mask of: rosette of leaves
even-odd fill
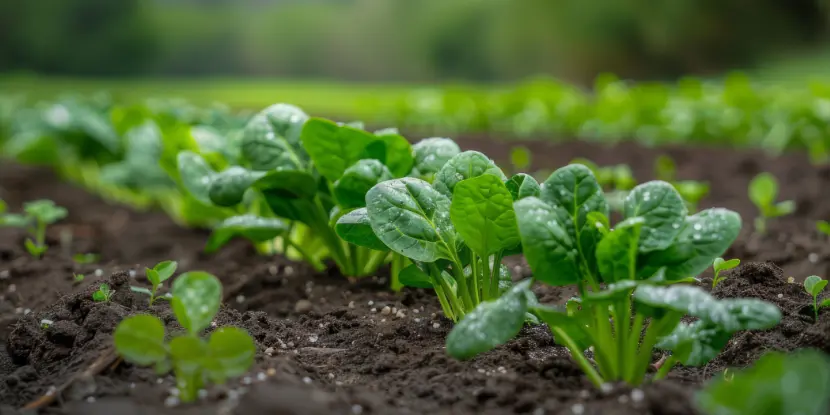
[[[530,281],[517,286],[498,300],[482,304],[457,325],[447,339],[447,351],[455,358],[466,359],[512,339],[519,331],[527,311],[550,327],[557,341],[569,349],[574,359],[597,387],[607,382],[624,381],[634,386],[643,382],[655,347],[673,352],[655,377],[661,378],[676,364],[701,365],[715,357],[736,331],[769,329],[780,321],[781,313],[775,306],[757,299],[716,299],[700,288],[677,283],[691,281],[725,251],[738,235],[742,221],[737,213],[719,208],[709,209],[690,215],[681,196],[671,184],[659,181],[648,182],[637,186],[626,197],[623,208],[623,220],[612,228],[607,217],[609,206],[595,177],[587,167],[575,163],[557,170],[543,183],[540,195],[517,200],[513,206],[523,251],[537,281],[554,286],[575,286],[581,295],[561,308],[537,304],[529,290]],[[595,366],[582,354],[590,347],[593,351]],[[698,318],[691,324],[679,322],[684,315]]]
[[[505,255],[520,252],[520,240],[513,204],[515,199],[539,196],[539,184],[529,175],[520,174],[508,179],[499,167],[484,154],[468,150],[451,158],[436,174],[433,183],[413,177],[385,181],[374,185],[365,195],[366,207],[354,211],[338,220],[337,230],[341,237],[356,245],[378,249],[387,248],[413,262],[399,274],[401,283],[409,286],[434,289],[446,316],[457,322],[484,301],[497,298],[513,284],[509,271],[501,262]]]
[[[116,350],[126,361],[141,366],[153,366],[158,374],[165,374],[172,370],[175,375],[180,399],[184,402],[194,401],[207,382],[223,383],[228,379],[244,374],[253,363],[257,347],[248,333],[236,327],[226,327],[215,329],[205,340],[201,336],[210,325],[219,309],[222,296],[222,285],[216,277],[205,272],[195,271],[182,274],[173,283],[171,305],[177,321],[185,331],[167,339],[163,322],[153,315],[140,314],[129,317],[120,322],[113,335]]]

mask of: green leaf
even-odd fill
[[[320,174],[332,183],[343,175],[347,168],[363,158],[366,147],[375,140],[375,136],[365,131],[347,126],[340,126],[331,121],[318,118],[311,118],[306,123],[302,131],[301,138],[302,143]]]
[[[830,307],[830,298],[824,300],[819,304],[819,308]]]
[[[754,204],[763,212],[769,207],[772,207],[778,194],[778,185],[777,181],[773,175],[769,173],[763,172],[752,179],[749,185],[749,197]]]
[[[371,222],[366,208],[361,208],[352,211],[342,216],[338,219],[334,228],[339,237],[345,241],[358,246],[380,251],[388,251],[389,249],[378,237],[372,229]]]
[[[168,261],[159,262],[153,269],[158,273],[159,279],[159,283],[163,282],[167,280],[172,277],[176,270],[178,265],[176,261]]]
[[[531,154],[529,149],[523,146],[517,146],[512,148],[511,149],[510,157],[511,159],[511,163],[515,169],[520,170],[525,170],[530,167],[531,163]]]
[[[333,187],[335,196],[339,205],[345,209],[366,207],[366,193],[376,184],[393,178],[392,172],[378,160],[364,159],[347,168],[341,177],[335,181]]]
[[[591,291],[586,293],[583,299],[583,304],[594,304],[598,303],[607,304],[612,304],[617,303],[630,296],[633,291],[639,284],[637,281],[631,280],[621,280],[621,281],[610,284],[600,291]]]
[[[8,207],[7,203],[0,199],[0,215],[1,215],[6,212]]]
[[[830,235],[830,222],[826,221],[818,221],[816,224],[816,228],[822,233],[827,234],[825,235]]]
[[[683,223],[688,213],[688,209],[680,195],[671,184],[659,181],[651,181],[635,187],[626,197],[624,205],[624,218],[641,217],[645,220],[640,234],[639,251],[643,253],[666,249],[671,245],[674,239],[682,230]]]
[[[304,165],[303,157],[300,153],[300,136],[308,117],[303,111],[296,107],[285,104],[275,104],[262,111],[253,117],[244,128],[241,144],[242,155],[250,162],[252,169],[261,171],[277,169],[302,170]]]
[[[505,184],[512,196],[514,200],[519,200],[528,197],[539,197],[541,192],[541,188],[537,181],[531,176],[523,173],[519,173],[512,176]]]
[[[1,216],[0,217],[0,225],[7,227],[23,228],[29,226],[33,220],[27,216],[19,214],[6,214]]]
[[[571,308],[556,307],[538,304],[530,308],[530,312],[537,317],[542,322],[553,328],[557,328],[563,330],[571,339],[575,341],[581,352],[588,348],[591,342],[590,337],[586,330],[588,322],[584,317],[584,314],[579,311],[577,307],[579,303],[575,301],[570,301],[566,304]]]
[[[415,154],[415,168],[423,175],[430,176],[438,173],[447,162],[461,152],[459,147],[452,139],[435,137],[424,139],[413,145],[412,148]]]
[[[161,277],[159,273],[159,272],[154,269],[149,268],[145,268],[145,274],[147,278],[155,288],[157,286],[161,283]]]
[[[407,175],[412,169],[415,163],[415,157],[413,149],[408,140],[402,136],[396,133],[376,133],[375,136],[376,141],[380,141],[384,143],[385,151],[383,162],[394,177],[402,177]]]
[[[150,315],[135,315],[124,319],[118,325],[113,335],[113,340],[117,351],[127,362],[143,366],[151,365],[166,359],[167,351],[164,341],[165,327],[159,319]]]
[[[480,256],[485,257],[500,251],[515,247],[520,243],[520,239],[516,222],[516,215],[513,209],[513,198],[500,178],[493,175],[487,174],[458,182],[455,187],[450,209],[450,216],[457,232],[474,252]]]
[[[716,272],[720,272],[736,268],[740,263],[739,259],[724,260],[724,259],[719,257],[714,260],[713,264],[713,268]]]
[[[256,352],[256,347],[252,338],[246,331],[235,327],[226,327],[219,329],[212,333],[207,345],[207,358],[204,362],[208,376],[213,382],[222,383],[229,378],[240,376],[248,371],[253,363]]]
[[[683,314],[689,314],[697,317],[708,316],[712,307],[716,307],[717,301],[708,293],[699,287],[682,285],[665,286],[647,285],[639,285],[633,295],[637,312],[650,317],[660,317],[666,309]]]
[[[714,376],[697,395],[696,402],[701,411],[709,414],[728,415],[763,414],[795,414],[816,415],[825,414],[830,411],[830,396],[826,392],[830,387],[830,359],[820,351],[807,349],[789,354],[770,352],[758,359],[752,367],[739,371],[728,379],[724,376]]]
[[[201,271],[192,271],[181,274],[174,282],[172,286],[172,292],[173,296],[172,307],[179,323],[192,334],[196,335],[209,325],[217,312],[222,298],[222,285],[215,276]]]
[[[205,252],[210,253],[214,252],[226,244],[232,239],[236,237],[242,237],[255,243],[265,242],[273,239],[287,231],[289,228],[288,224],[282,220],[275,218],[266,218],[250,214],[228,217],[215,227],[208,240],[205,248]]]
[[[479,152],[473,151],[465,151],[455,156],[446,163],[436,175],[433,185],[436,190],[448,198],[452,198],[456,184],[463,180],[472,178],[487,174],[494,175],[503,181],[507,179],[500,168],[490,159],[485,155]]]
[[[534,197],[528,197],[514,203],[518,227],[525,256],[533,272],[535,278],[548,284],[558,286],[575,284],[582,278],[577,264],[578,254],[573,240],[559,223],[559,219],[553,207]]]
[[[46,224],[52,224],[66,217],[68,213],[66,209],[56,205],[52,200],[45,200],[41,199],[24,203],[23,208],[24,212],[28,215],[35,218],[39,221]]]
[[[598,243],[596,251],[596,258],[600,274],[606,283],[610,283],[618,281],[636,279],[636,263],[641,230],[646,221],[641,217],[633,217],[618,224],[616,228],[610,232]]]
[[[679,181],[672,184],[686,202],[695,205],[707,195],[709,194],[710,188],[709,184],[695,181]]]
[[[213,176],[209,188],[209,197],[212,203],[219,206],[234,206],[242,202],[245,192],[259,179],[266,174],[263,172],[256,172],[237,166],[233,166]]]
[[[772,217],[776,217],[785,216],[795,212],[796,208],[795,202],[791,200],[788,200],[777,203],[767,212],[767,216]]]
[[[257,179],[252,186],[263,191],[267,191],[271,194],[281,197],[289,198],[312,199],[317,193],[318,182],[311,174],[304,171],[288,170],[269,171],[263,176]],[[274,213],[280,214],[275,211]]]
[[[456,359],[465,360],[492,349],[508,341],[516,336],[522,328],[528,307],[526,291],[530,288],[530,280],[526,280],[517,284],[509,291],[496,300],[481,303],[455,326],[448,336],[446,347],[448,354]]]
[[[153,295],[151,290],[147,289],[148,288],[134,286],[130,286],[130,291],[142,294],[149,296]]]
[[[205,342],[201,339],[195,336],[189,336],[188,335],[175,337],[169,343],[171,358],[176,371],[177,385],[181,382],[187,380],[185,376],[184,378],[179,374],[193,375],[201,372],[207,359],[207,348]]]
[[[92,253],[79,253],[73,255],[72,260],[77,264],[89,264],[97,262],[100,258],[100,255]]]
[[[824,290],[828,282],[827,280],[824,280],[817,276],[813,275],[805,279],[804,284],[805,289],[811,296],[816,297]]]
[[[698,275],[711,265],[714,259],[721,256],[735,240],[740,232],[741,218],[737,213],[722,208],[712,208],[700,212],[692,216],[687,217],[680,233],[670,247],[664,250],[651,252],[642,256],[638,262],[639,271],[637,277],[644,278],[650,277],[661,267],[666,267],[665,279],[670,280],[677,280]]]
[[[656,158],[655,163],[655,175],[658,179],[663,181],[670,182],[674,181],[676,173],[676,168],[674,160],[670,156],[666,155],[661,155]]]
[[[178,153],[177,158],[177,166],[182,185],[187,192],[199,201],[207,205],[212,205],[209,195],[212,180],[216,173],[204,159],[201,155],[188,151],[183,151]]]
[[[610,221],[608,217],[602,213],[598,212],[590,212],[587,216],[588,223],[593,223],[595,227],[599,230],[603,237],[608,234],[611,230]]]
[[[366,194],[367,210],[373,231],[384,244],[394,251],[412,260],[424,262],[433,262],[439,259],[453,260],[455,256],[455,231],[450,220],[450,200],[435,190],[425,181],[413,178],[402,178],[379,183]]]
[[[400,283],[405,286],[419,288],[433,288],[432,279],[415,264],[410,264],[401,270],[398,276]]]
[[[685,366],[701,366],[715,358],[726,345],[731,337],[731,333],[722,330],[710,323],[702,321],[697,321],[690,324],[682,323],[676,326],[670,334],[661,338],[656,347],[673,352],[672,356]]]

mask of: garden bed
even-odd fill
[[[830,169],[811,166],[803,155],[789,155],[770,160],[759,153],[685,148],[654,150],[631,145],[609,148],[578,142],[559,144],[528,142],[536,169],[554,169],[577,157],[587,157],[601,165],[627,163],[640,181],[651,179],[654,157],[665,152],[677,161],[679,178],[709,181],[713,188],[701,207],[723,206],[742,214],[745,229],[725,256],[745,262],[712,292],[717,297],[760,297],[782,308],[782,324],[767,332],[737,333],[718,358],[701,368],[676,368],[667,380],[638,389],[619,387],[604,393],[595,390],[562,347],[556,346],[546,328],[525,329],[517,340],[466,363],[448,358],[443,346],[452,323],[440,316],[440,307],[432,294],[409,288],[398,294],[390,293],[384,274],[351,283],[335,273],[315,273],[310,267],[278,258],[260,257],[245,243],[234,243],[212,256],[201,253],[207,233],[179,228],[162,214],[137,212],[109,204],[58,181],[51,173],[3,161],[0,167],[0,197],[16,210],[23,201],[48,197],[69,210],[69,217],[50,230],[50,249],[43,260],[31,259],[22,247],[22,233],[0,230],[0,338],[7,347],[0,357],[0,403],[16,409],[46,396],[57,397],[46,413],[97,414],[191,413],[242,414],[381,414],[500,413],[563,414],[693,414],[693,387],[728,368],[749,365],[765,351],[815,347],[830,353],[830,313],[826,308],[814,325],[809,297],[800,285],[787,283],[787,276],[800,281],[810,274],[826,275],[830,264],[830,243],[815,231],[815,220],[830,218],[830,201],[823,194],[830,186]],[[129,314],[148,311],[162,318],[171,328],[176,324],[166,303],[147,310],[144,298],[128,290],[132,271],[143,282],[143,268],[167,259],[177,260],[181,270],[199,269],[218,275],[224,286],[225,305],[217,318],[217,326],[234,325],[247,329],[258,343],[257,363],[248,375],[209,391],[196,405],[177,405],[171,394],[173,376],[157,377],[152,370],[118,362],[111,350],[111,334],[117,322]],[[754,235],[751,225],[756,210],[747,197],[747,183],[761,171],[772,172],[780,181],[783,199],[795,199],[796,214],[773,221],[766,236]],[[457,140],[462,149],[477,149],[505,163],[512,145],[478,137]],[[117,291],[112,303],[93,303],[90,294],[105,280]],[[537,292],[542,302],[564,301],[573,293],[543,286]],[[71,253],[99,252],[100,262],[77,266]],[[514,277],[530,275],[526,266],[516,257]],[[54,321],[50,329],[41,329],[42,318]],[[84,273],[84,282],[75,283],[72,273]],[[708,274],[701,286],[711,286]]]

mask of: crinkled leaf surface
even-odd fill
[[[164,342],[165,328],[159,319],[151,315],[141,314],[125,318],[119,323],[113,335],[114,344],[119,354],[126,360],[131,363],[143,366],[152,365],[167,358],[167,350]]]
[[[412,169],[415,163],[415,156],[414,151],[408,140],[402,136],[396,133],[375,133],[375,140],[384,143],[385,151],[383,158],[383,162],[394,177],[402,177],[407,175]]]
[[[241,150],[243,157],[249,161],[253,170],[271,170],[276,169],[299,170],[303,169],[305,164],[300,148],[300,135],[304,125],[308,119],[308,115],[298,108],[287,104],[275,104],[265,109],[253,117],[244,128],[241,144]]]
[[[217,383],[222,383],[230,378],[239,376],[247,372],[253,363],[256,351],[256,347],[252,338],[246,331],[235,327],[224,327],[213,332],[210,336],[207,346],[207,358],[204,363],[207,373],[211,380]]]
[[[206,244],[205,251],[209,253],[214,252],[226,244],[227,242],[236,237],[242,237],[256,243],[271,240],[275,238],[288,230],[288,224],[281,219],[260,217],[252,214],[246,214],[227,218],[219,223],[213,230]]]
[[[645,220],[640,234],[639,251],[645,253],[668,248],[673,242],[675,237],[681,232],[688,210],[685,203],[680,195],[671,184],[660,181],[651,181],[637,186],[625,197],[624,208],[624,214],[626,218],[640,217]]]
[[[490,159],[485,155],[476,151],[465,151],[451,158],[441,169],[436,175],[433,185],[436,190],[447,197],[452,198],[456,184],[463,180],[472,178],[487,174],[495,175],[503,181],[507,179],[500,168]]]
[[[222,285],[215,276],[201,271],[192,271],[181,274],[172,284],[172,308],[180,325],[193,334],[197,334],[209,325],[218,310],[222,297]]]
[[[177,156],[177,164],[179,176],[183,187],[196,199],[204,204],[211,205],[212,203],[209,196],[210,187],[213,177],[216,173],[204,159],[201,155],[195,153],[190,151],[180,151]]]
[[[331,121],[319,118],[311,118],[306,123],[301,135],[301,141],[320,174],[332,183],[343,175],[347,168],[363,158],[366,147],[377,139],[371,133],[355,128],[347,126],[341,126]]]
[[[481,353],[491,350],[497,346],[505,343],[517,335],[523,325],[526,313],[528,308],[526,291],[529,290],[530,279],[517,284],[509,291],[496,300],[481,303],[472,312],[468,314],[453,328],[447,339],[447,351],[450,356],[463,360],[471,358]]]
[[[541,192],[541,187],[537,181],[531,176],[524,173],[519,173],[512,176],[505,184],[514,200],[519,200],[528,197],[539,197]]]
[[[452,158],[461,153],[459,146],[453,140],[446,138],[433,137],[422,140],[412,146],[415,156],[415,168],[423,175],[429,175],[436,174]]]
[[[513,209],[513,198],[500,178],[494,175],[486,174],[458,182],[455,187],[450,210],[450,216],[456,230],[470,248],[479,256],[486,257],[499,251],[515,247],[521,243],[516,222],[516,215]]]
[[[425,181],[413,178],[403,178],[383,182],[376,185],[366,194],[367,210],[373,231],[384,244],[397,253],[416,261],[433,262],[439,259],[455,259],[455,230],[450,220],[450,200],[435,190]]]
[[[535,278],[548,284],[557,286],[575,284],[582,278],[577,264],[578,254],[574,241],[559,222],[559,218],[552,206],[535,197],[529,197],[513,203],[515,211],[524,254],[533,272]]]
[[[334,228],[339,237],[345,241],[355,245],[364,247],[375,250],[384,251],[390,250],[378,237],[372,228],[370,219],[366,208],[352,210],[338,219]]]
[[[705,364],[716,357],[731,338],[731,334],[720,329],[714,325],[700,320],[689,324],[685,323],[678,324],[671,333],[661,338],[656,347],[658,348],[673,351],[672,356],[685,366],[700,366]]]
[[[212,203],[219,206],[233,206],[242,202],[245,192],[259,179],[265,175],[265,172],[253,171],[238,166],[234,166],[214,175],[209,186],[209,198]]]
[[[376,184],[393,178],[392,174],[387,167],[378,160],[368,159],[364,159],[347,168],[341,177],[334,182],[334,194],[340,206],[347,209],[365,207],[366,203],[366,193]]]
[[[638,252],[638,245],[640,238],[640,233],[645,221],[642,217],[633,217],[618,224],[616,228],[604,236],[597,246],[596,253],[596,258],[600,274],[606,283],[625,280],[636,280],[636,263]]]

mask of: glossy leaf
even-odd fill
[[[440,171],[443,166],[452,158],[461,153],[459,146],[452,139],[435,137],[422,140],[412,146],[415,156],[415,168],[423,175],[433,175]]]
[[[645,223],[645,219],[641,217],[633,217],[620,223],[599,242],[596,251],[596,258],[600,274],[606,283],[610,283],[618,281],[636,279],[636,265],[641,230]]]
[[[764,209],[773,205],[778,194],[778,185],[777,181],[773,175],[769,173],[763,172],[752,179],[749,185],[749,197],[751,201],[763,211]]]
[[[656,346],[658,348],[673,351],[672,356],[685,366],[701,366],[715,358],[726,345],[731,337],[731,333],[721,330],[715,325],[702,321],[698,321],[689,324],[685,323],[678,324],[669,335],[662,337]]]
[[[394,251],[412,260],[424,262],[433,262],[439,259],[455,259],[455,230],[450,220],[450,200],[435,190],[425,181],[413,178],[402,178],[379,183],[366,194],[367,210],[373,231],[384,244]]]
[[[512,176],[505,184],[514,200],[519,200],[528,197],[539,197],[541,192],[541,188],[537,181],[531,176],[523,173],[519,173]]]
[[[494,175],[487,174],[461,181],[456,184],[450,208],[450,216],[457,232],[474,252],[480,256],[486,257],[499,251],[515,247],[520,243],[520,239],[516,222],[516,215],[513,209],[513,198],[500,178]]]
[[[578,255],[574,241],[559,222],[559,218],[553,207],[534,197],[530,197],[518,201],[514,203],[518,227],[525,257],[533,272],[535,278],[548,284],[558,286],[575,284],[582,278],[577,264]]]
[[[460,181],[480,176],[486,174],[494,175],[503,181],[507,179],[500,168],[490,159],[485,155],[479,152],[473,151],[465,151],[451,158],[441,169],[436,175],[433,185],[436,190],[447,197],[452,198],[455,186]]]
[[[364,159],[347,168],[341,177],[334,182],[333,187],[335,196],[339,205],[345,209],[366,207],[366,193],[376,184],[393,178],[392,174],[387,167],[378,160],[368,159]]]
[[[256,188],[263,191],[268,191],[274,194],[278,194],[282,197],[294,198],[311,199],[317,195],[317,180],[309,173],[304,171],[288,170],[269,171],[264,175],[258,178],[252,185]]]
[[[159,274],[159,282],[163,282],[169,279],[174,274],[176,270],[178,265],[176,261],[168,261],[159,262],[156,266],[152,268]]]
[[[277,169],[300,170],[304,168],[303,156],[299,153],[300,137],[304,125],[308,119],[307,115],[297,107],[285,104],[275,104],[262,111],[253,117],[244,128],[241,144],[242,155],[250,162],[252,169],[262,171]]]
[[[394,177],[402,177],[407,175],[412,169],[415,164],[415,156],[414,151],[408,140],[402,136],[396,133],[375,133],[375,140],[384,143],[385,153],[382,161]]]
[[[684,221],[688,214],[688,210],[683,199],[671,184],[659,181],[652,181],[637,186],[629,193],[624,202],[624,214],[625,218],[641,217],[645,220],[640,234],[639,251],[643,253],[665,249],[671,246],[675,237],[681,232]]]
[[[358,246],[380,251],[390,250],[378,237],[372,228],[370,219],[366,208],[359,208],[351,211],[338,219],[334,228],[339,237],[345,241]]]
[[[222,285],[216,277],[205,272],[197,271],[182,273],[172,284],[172,307],[175,315],[180,324],[192,334],[197,334],[210,325],[213,318],[218,311],[222,296]]]
[[[469,359],[479,354],[490,350],[514,338],[522,328],[528,307],[525,291],[529,290],[530,279],[517,284],[509,291],[496,300],[481,303],[455,326],[447,338],[447,351],[450,356],[462,360]]]
[[[329,181],[333,182],[340,178],[348,168],[364,157],[364,152],[367,146],[375,140],[375,136],[363,130],[347,126],[341,126],[331,121],[318,118],[311,118],[306,123],[302,131],[301,138],[302,143],[318,171]]]
[[[401,270],[398,276],[400,283],[405,286],[417,288],[433,288],[433,286],[431,278],[415,264],[410,264]]]
[[[590,346],[591,341],[588,332],[586,331],[587,321],[576,307],[580,303],[573,301],[569,301],[568,305],[571,309],[541,305],[537,305],[529,309],[538,319],[552,328],[558,328],[565,332],[567,336],[574,340],[581,353]]]
[[[209,195],[210,187],[213,177],[216,173],[204,159],[203,157],[190,151],[180,151],[177,156],[177,166],[182,185],[195,199],[207,205],[212,205]]]
[[[248,170],[242,167],[234,166],[214,175],[210,183],[208,193],[211,202],[216,205],[221,206],[234,206],[242,202],[245,192],[259,179],[265,175],[265,173]]]
[[[225,327],[217,330],[212,333],[207,345],[207,358],[204,362],[205,369],[210,379],[217,383],[222,383],[229,378],[239,376],[247,372],[253,363],[256,352],[256,347],[252,338],[246,331],[235,327]]]
[[[598,303],[607,304],[614,304],[630,296],[634,290],[638,285],[638,281],[628,280],[621,280],[621,281],[610,284],[600,291],[595,291],[587,292],[583,300],[583,304],[594,304]]]
[[[232,239],[236,237],[242,237],[255,243],[269,241],[286,232],[289,228],[288,224],[282,220],[275,218],[266,218],[250,214],[228,217],[216,226],[210,236],[205,247],[205,251],[209,253],[214,252],[226,244]]]
[[[814,297],[817,297],[824,289],[828,283],[828,281],[824,280],[819,277],[814,275],[809,277],[805,279],[804,283],[804,287],[807,292]]]
[[[151,365],[166,359],[167,351],[164,341],[165,327],[159,319],[150,315],[134,315],[126,318],[119,323],[113,335],[113,340],[117,351],[127,362],[143,366]]]

